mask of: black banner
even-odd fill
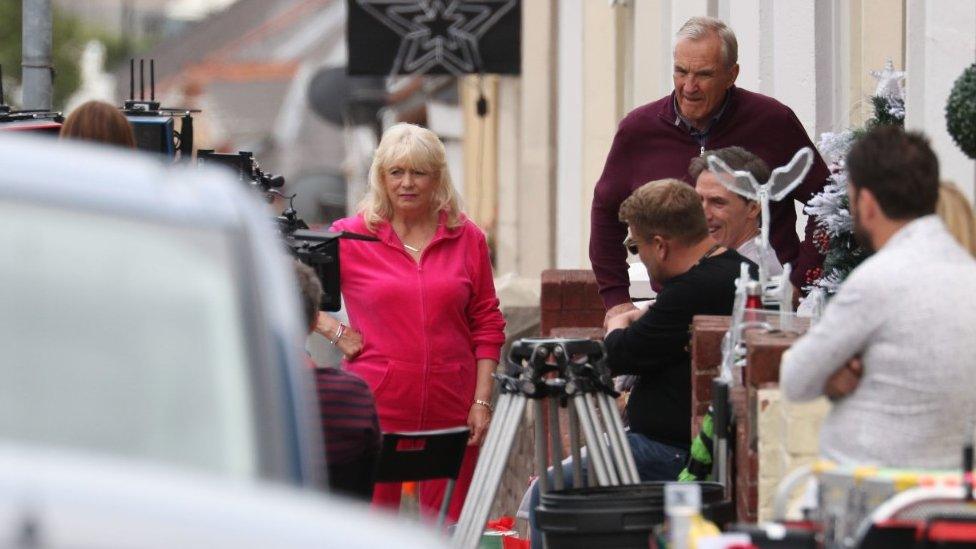
[[[426,74],[470,74],[475,73],[520,74],[521,0],[348,0],[347,40],[348,52],[348,74],[355,75]]]

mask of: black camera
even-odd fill
[[[267,174],[261,169],[252,152],[242,151],[235,153],[217,153],[213,150],[199,149],[197,153],[198,164],[216,164],[230,168],[235,173],[239,180],[247,184],[256,190],[264,194],[267,200],[271,203],[276,195],[272,190],[281,188],[286,183],[283,176],[272,174]]]
[[[198,150],[197,155],[198,165],[213,164],[230,168],[237,176],[239,180],[262,194],[270,204],[276,196],[290,200],[288,206],[276,220],[280,232],[290,252],[294,257],[314,270],[322,285],[323,294],[319,309],[325,311],[337,311],[341,308],[339,267],[339,239],[378,240],[374,237],[357,233],[341,232],[314,231],[298,216],[291,202],[295,195],[286,196],[279,190],[285,183],[284,176],[267,174],[262,170],[251,152],[241,151],[237,153],[217,153],[212,150]]]

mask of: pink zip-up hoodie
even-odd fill
[[[445,226],[446,215],[442,213],[435,235],[422,253],[419,263],[411,257],[388,222],[379,223],[374,234],[380,242],[343,240],[340,245],[340,276],[345,305],[351,325],[363,334],[363,351],[354,359],[346,362],[346,369],[362,377],[374,392],[382,431],[425,430],[465,425],[474,399],[477,359],[497,360],[504,340],[504,322],[495,292],[485,235],[473,222],[463,217],[461,226],[452,229]],[[360,215],[335,221],[332,230],[371,234]]]

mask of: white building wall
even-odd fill
[[[577,268],[586,262],[586,256],[580,244],[584,239],[583,224],[589,221],[588,216],[583,215],[581,200],[583,193],[582,175],[583,133],[583,55],[583,0],[562,0],[559,5],[558,23],[557,152],[557,239],[557,268]]]
[[[942,178],[956,183],[972,202],[976,184],[976,163],[961,152],[947,132],[944,111],[947,99],[955,81],[964,69],[976,60],[976,2],[969,0],[942,0],[935,2],[920,0],[908,0],[906,19],[907,50],[906,55],[907,87],[906,110],[906,127],[923,131],[929,136],[939,159]]]
[[[889,56],[897,67],[908,67],[908,126],[926,131],[932,138],[947,178],[955,180],[972,199],[976,174],[973,162],[963,157],[945,131],[944,104],[953,81],[976,56],[976,3],[971,0],[907,0],[903,3],[884,0],[588,0],[548,0],[523,4],[526,20],[520,111],[508,127],[517,126],[521,135],[512,154],[518,156],[516,179],[521,188],[514,196],[500,197],[499,207],[518,210],[500,214],[499,250],[510,249],[510,265],[521,274],[534,274],[546,264],[566,268],[588,268],[589,211],[593,185],[600,174],[618,122],[631,109],[670,93],[673,35],[689,16],[705,14],[721,17],[733,27],[739,40],[740,87],[770,95],[792,108],[815,143],[820,133],[862,125],[873,86],[868,71],[880,69]],[[552,202],[546,201],[546,186],[535,179],[546,176],[546,127],[552,128]],[[550,75],[557,81],[551,94],[537,70],[546,70],[545,55],[536,48],[545,48],[549,39],[555,48]],[[555,29],[537,23],[550,5]],[[541,227],[544,217],[551,223],[550,232]],[[502,122],[499,129],[500,140],[506,140]],[[531,222],[522,219],[523,214],[537,217]],[[551,118],[537,110],[550,108]],[[554,39],[540,36],[555,31]],[[498,153],[505,159],[505,143]]]
[[[816,70],[815,9],[814,0],[778,0],[773,8],[773,38],[772,42],[773,68],[773,83],[771,95],[792,108],[808,133],[812,136],[816,129],[817,110],[816,91]]]

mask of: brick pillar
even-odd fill
[[[599,296],[598,289],[594,274],[588,270],[573,270],[552,269],[543,271],[541,277],[541,335],[550,336],[553,328],[602,328],[605,311],[602,301]]]
[[[550,269],[543,272],[541,276],[541,336],[546,337],[577,339],[593,339],[602,340],[604,334],[602,326],[605,312],[594,274],[589,270]],[[563,456],[570,456],[570,447],[568,421],[568,413],[565,408],[560,408],[559,415]],[[545,408],[543,421],[548,422],[548,408]]]
[[[738,521],[755,522],[758,517],[758,501],[760,470],[757,434],[758,390],[778,387],[780,361],[784,352],[800,336],[795,333],[755,331],[745,333],[746,363],[743,386],[732,389],[733,408],[736,415],[735,451],[736,467],[735,493]],[[799,327],[805,329],[805,323]]]
[[[711,393],[712,381],[718,374],[721,361],[721,342],[730,324],[730,316],[697,315],[693,318],[691,334],[691,380],[692,398],[691,419],[692,437],[696,436],[700,428],[702,418],[705,414],[712,397]]]
[[[756,522],[758,503],[758,458],[756,449],[751,446],[750,441],[751,432],[749,410],[749,388],[744,386],[730,388],[730,399],[736,420],[734,450],[735,468],[734,495],[737,520],[741,522]]]

